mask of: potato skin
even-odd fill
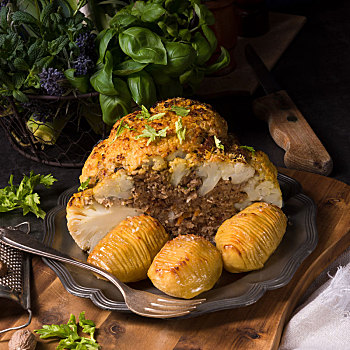
[[[223,265],[220,253],[211,242],[200,236],[188,234],[189,235],[181,235],[166,243],[154,259],[148,271],[148,276],[156,288],[171,296],[188,299],[192,298],[199,294],[212,288],[219,278],[222,272]]]
[[[225,269],[230,272],[235,273],[245,272],[262,268],[267,260],[275,250],[281,241],[286,230],[287,222],[287,218],[280,208],[274,205],[263,202],[256,202],[246,208],[223,223],[219,228],[215,237],[216,246],[221,251]]]
[[[111,273],[123,282],[135,282],[147,278],[147,271],[157,253],[168,240],[169,236],[159,221],[147,215],[142,214],[138,216],[130,217],[124,220],[106,235],[96,246],[90,254],[87,261],[92,264],[101,268]]]

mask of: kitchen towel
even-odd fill
[[[316,280],[316,284],[323,280],[328,276],[328,281],[319,286],[295,312],[285,328],[280,345],[279,350],[350,350],[350,250],[348,250],[339,258]]]

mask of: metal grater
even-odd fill
[[[0,334],[7,331],[19,329],[28,326],[30,323],[32,318],[32,314],[30,302],[30,256],[14,248],[8,246],[0,242],[0,260],[6,264],[8,271],[6,275],[0,278],[0,298],[6,298],[14,301],[18,303],[27,311],[29,316],[27,322],[21,326],[0,330]],[[29,222],[24,222],[16,226],[0,227],[0,231],[13,230],[21,230],[25,229],[24,234],[29,234],[30,230],[30,226]]]

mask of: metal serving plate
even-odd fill
[[[243,274],[231,274],[224,271],[219,281],[213,289],[200,295],[199,298],[206,298],[205,302],[189,315],[194,316],[225,309],[237,308],[249,305],[260,299],[266,291],[285,286],[292,278],[298,267],[303,261],[316,247],[318,238],[315,220],[316,216],[316,207],[313,201],[303,193],[300,184],[290,177],[279,174],[278,179],[282,190],[284,201],[283,209],[288,218],[288,226],[284,237],[278,248],[265,265],[263,269]],[[43,258],[44,262],[55,272],[68,292],[76,296],[90,298],[94,304],[103,309],[129,312],[119,291],[108,282],[98,279],[87,271],[49,259]],[[46,232],[44,238],[44,243],[77,259],[86,260],[87,256],[75,243],[67,230],[65,206],[72,194],[77,191],[76,187],[68,190],[59,197],[58,205],[47,214],[45,220]],[[148,279],[144,281],[130,284],[133,288],[145,290],[158,294],[163,294],[154,287]]]

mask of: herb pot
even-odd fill
[[[213,58],[216,59],[219,54],[219,47],[222,46],[226,48],[229,51],[231,59],[230,63],[228,66],[216,73],[216,75],[224,75],[229,73],[235,69],[236,65],[233,54],[237,43],[238,32],[237,31],[237,21],[235,9],[234,4],[234,0],[212,0],[204,2],[206,5],[213,14],[215,18],[215,24],[211,27],[216,35],[218,42],[218,48]]]

